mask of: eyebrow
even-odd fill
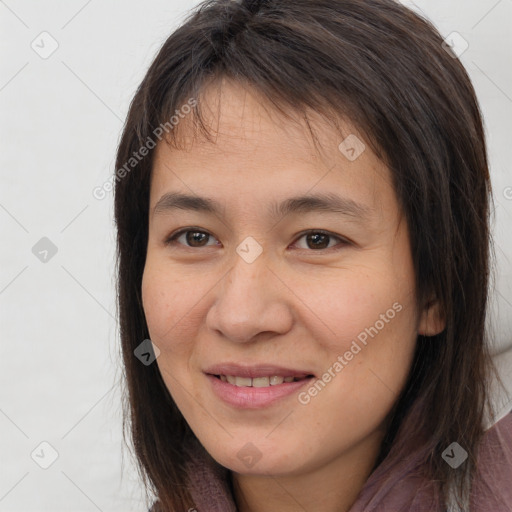
[[[368,206],[358,203],[351,199],[333,194],[315,194],[309,195],[292,197],[280,203],[273,203],[269,205],[268,212],[272,218],[279,218],[294,213],[325,212],[341,214],[359,221],[365,221],[369,219],[374,210]],[[164,194],[158,201],[153,210],[153,215],[165,213],[178,209],[205,213],[222,216],[222,209],[220,203],[210,198],[173,192]]]

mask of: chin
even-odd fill
[[[241,442],[232,441],[225,448],[218,444],[211,450],[205,445],[209,453],[216,462],[230,470],[239,474],[250,475],[274,476],[283,475],[292,475],[304,468],[304,460],[297,460],[297,449],[292,448],[288,450],[282,443],[279,448],[265,440],[265,446],[262,446],[263,442],[256,443],[246,440]]]

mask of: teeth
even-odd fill
[[[221,381],[230,383],[239,387],[265,387],[282,384],[284,382],[288,383],[293,381],[296,379],[292,376],[284,377],[280,376],[262,377],[251,378],[245,377],[220,375]]]
[[[260,377],[258,378],[253,378],[252,381],[252,386],[255,387],[267,387],[270,385],[270,381],[269,377]]]
[[[251,378],[243,377],[238,377],[238,375],[235,379],[235,385],[241,387],[248,387],[252,385],[252,380]]]

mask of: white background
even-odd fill
[[[92,188],[103,184],[114,171],[114,156],[128,104],[158,48],[196,2],[173,0],[143,2],[114,0],[0,1],[0,55],[1,169],[0,214],[1,229],[0,318],[1,347],[0,372],[0,512],[13,511],[144,511],[141,489],[127,453],[122,467],[121,413],[119,383],[120,369],[114,286],[114,235],[111,194],[101,201],[92,196]],[[429,17],[445,36],[456,30],[470,45],[461,57],[473,80],[485,117],[496,205],[495,237],[498,266],[492,320],[498,342],[494,352],[512,351],[512,278],[510,260],[512,249],[512,172],[512,128],[512,0],[418,1],[405,3]],[[48,59],[41,58],[30,46],[44,30],[50,33],[60,46]],[[45,440],[58,452],[58,459],[45,471],[29,455]],[[41,237],[49,237],[58,252],[44,264],[31,251]],[[500,357],[502,371],[512,388],[512,358]],[[47,458],[51,450],[35,451]]]

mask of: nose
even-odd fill
[[[237,255],[233,266],[214,290],[218,292],[208,312],[206,322],[209,329],[235,342],[248,342],[261,337],[264,333],[268,336],[279,334],[284,334],[290,330],[293,322],[293,318],[290,301],[293,296],[274,271],[269,268],[265,259],[262,255],[250,264],[245,261]]]

